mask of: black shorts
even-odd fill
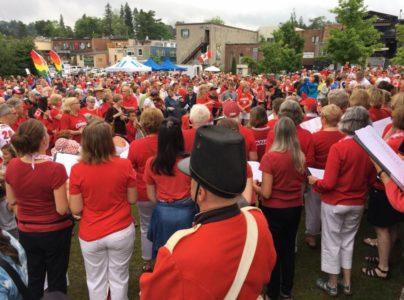
[[[385,191],[376,189],[372,187],[369,190],[369,201],[368,206],[367,219],[370,224],[374,226],[381,227],[389,227],[394,225],[404,220],[404,214],[399,212],[392,207],[386,195]]]

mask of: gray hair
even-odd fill
[[[341,110],[345,110],[349,105],[349,99],[348,95],[344,90],[340,89],[334,89],[329,92],[327,96],[329,105],[330,104],[334,104],[341,108]]]
[[[194,104],[191,110],[189,118],[194,128],[201,126],[209,122],[210,116],[210,112],[208,108],[204,105],[200,104]]]
[[[10,99],[7,103],[10,106],[14,108],[16,108],[22,106],[23,102],[22,100],[15,98]]]
[[[1,104],[0,107],[0,117],[2,117],[6,115],[10,114],[10,112],[11,110],[9,105],[7,104]]]
[[[279,118],[286,116],[292,119],[292,120],[296,126],[300,124],[303,120],[304,119],[304,115],[302,110],[300,106],[296,101],[292,100],[285,100],[281,105],[279,111]]]
[[[356,107],[351,107],[347,109],[346,113],[342,116],[341,120],[338,125],[339,130],[344,133],[351,136],[355,134],[355,131],[365,127],[372,124],[371,119],[370,121],[368,110],[361,106],[354,106]]]

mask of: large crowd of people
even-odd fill
[[[140,299],[292,299],[295,268],[296,238],[302,214],[305,215],[306,244],[312,248],[321,247],[321,270],[327,275],[312,283],[330,296],[353,294],[351,279],[355,239],[365,210],[368,223],[375,228],[375,235],[362,241],[376,248],[378,255],[363,257],[367,265],[359,271],[365,276],[387,280],[391,275],[391,250],[398,239],[399,225],[404,219],[404,192],[353,138],[355,131],[381,120],[387,121],[382,137],[401,158],[404,154],[404,78],[396,69],[376,67],[360,68],[345,66],[339,71],[323,70],[317,73],[307,70],[285,75],[266,74],[246,76],[206,72],[193,77],[180,73],[111,74],[103,76],[81,75],[55,78],[50,82],[36,76],[0,78],[0,147],[2,152],[0,175],[0,299],[36,299],[57,293],[60,297],[67,293],[70,246],[73,226],[79,225],[78,237],[84,261],[89,298],[93,300],[108,299],[116,300],[127,299],[129,279],[129,267],[135,243],[141,244],[142,275],[139,279]],[[54,160],[57,153],[77,155],[78,162],[70,168]],[[136,205],[139,218],[140,241],[135,241],[136,220],[131,205]],[[305,129],[304,123],[316,119],[322,124],[313,132]],[[325,170],[321,179],[309,173],[308,167]]]

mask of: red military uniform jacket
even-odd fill
[[[195,222],[196,224],[193,228],[179,231],[172,236],[164,247],[160,248],[153,273],[144,273],[140,278],[140,299],[191,299],[195,300],[224,299],[230,288],[236,275],[246,240],[247,224],[246,219],[236,204],[231,206],[202,213],[196,216]],[[249,211],[257,223],[258,231],[258,240],[255,254],[246,278],[237,299],[257,299],[261,292],[264,285],[269,281],[276,259],[276,253],[266,219],[259,209],[250,207]]]

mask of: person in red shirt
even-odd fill
[[[260,162],[262,158],[265,153],[267,136],[270,129],[267,123],[267,116],[265,108],[259,106],[252,109],[250,115],[250,121],[249,123],[254,136],[257,149],[258,161]]]
[[[390,117],[391,113],[382,107],[384,104],[384,95],[382,90],[372,86],[367,91],[369,95],[369,102],[370,106],[368,110],[369,112],[370,117],[372,121],[373,122]]]
[[[149,228],[148,237],[153,243],[153,250],[152,254],[153,260],[157,255],[158,249],[165,245],[170,236],[178,230],[191,227],[195,211],[195,207],[190,194],[190,178],[178,170],[177,166],[177,162],[187,156],[184,151],[184,143],[179,120],[173,117],[169,117],[161,124],[158,134],[158,147],[156,156],[151,157],[147,160],[143,177],[146,184],[148,198],[156,204],[151,220],[151,224]]]
[[[96,102],[95,97],[89,96],[88,96],[86,100],[86,106],[80,109],[80,114],[81,114],[88,120],[90,120],[95,117],[101,118],[102,114],[100,109],[95,107]]]
[[[246,124],[250,118],[250,113],[253,100],[253,96],[250,92],[250,88],[247,85],[242,87],[241,91],[242,92],[238,94],[237,100],[237,104],[240,108],[241,112],[240,116],[242,125]]]
[[[203,105],[199,104],[195,104],[191,109],[189,117],[192,127],[188,129],[182,130],[184,141],[184,147],[186,153],[191,153],[193,146],[197,129],[202,126],[209,123],[210,117],[210,113],[207,107]]]
[[[127,297],[129,274],[129,263],[132,255],[135,237],[134,217],[132,217],[130,204],[134,204],[137,200],[136,181],[136,176],[130,161],[115,156],[115,147],[110,126],[102,120],[97,120],[92,122],[84,129],[80,161],[72,167],[69,186],[70,198],[69,204],[71,212],[76,215],[83,214],[80,221],[79,238],[80,244],[85,264],[87,283],[90,299],[107,299],[109,290],[114,298],[123,299]]]
[[[113,97],[112,92],[106,92],[103,97],[103,102],[100,108],[99,109],[101,113],[101,117],[104,118],[109,108],[113,106],[114,103],[112,99],[113,99]]]
[[[206,106],[209,110],[212,116],[212,112],[215,101],[209,98],[209,86],[205,84],[199,86],[198,95],[197,94],[196,104],[201,104]]]
[[[194,228],[178,231],[170,238],[165,246],[160,248],[153,273],[144,273],[140,278],[140,299],[257,299],[261,294],[263,285],[269,280],[276,259],[276,255],[267,222],[259,209],[251,207],[240,209],[237,204],[244,189],[246,177],[246,157],[244,143],[240,135],[229,129],[216,126],[203,126],[199,128],[195,143],[202,146],[195,149],[191,157],[179,162],[178,168],[191,177],[191,195],[201,211],[196,217]]]
[[[260,164],[260,169],[262,172],[262,182],[261,187],[255,186],[257,193],[261,194],[263,198],[261,208],[269,224],[278,257],[271,279],[267,287],[267,296],[271,299],[277,299],[280,297],[286,299],[291,298],[293,285],[295,252],[295,243],[303,202],[303,185],[305,181],[305,161],[304,154],[301,150],[296,135],[296,128],[294,123],[289,117],[284,117],[279,119],[275,127],[274,134],[274,141],[270,149],[263,157]]]
[[[303,113],[299,105],[296,101],[292,100],[286,100],[281,104],[279,114],[279,119],[285,116],[291,118],[294,122],[296,126],[296,132],[299,142],[301,149],[305,155],[306,166],[312,166],[314,163],[314,150],[312,134],[308,131],[304,129],[299,126],[303,119]],[[266,146],[266,152],[268,152],[273,143],[274,137],[274,133],[271,129],[268,134]]]
[[[239,125],[239,132],[244,138],[246,146],[247,159],[251,161],[258,161],[257,148],[254,136],[251,130],[245,127],[240,124],[240,117],[239,117],[241,112],[239,106],[233,101],[229,100],[224,103],[223,108],[223,117],[234,119]]]
[[[147,108],[142,113],[140,117],[140,129],[144,132],[145,137],[131,142],[128,155],[128,158],[131,162],[137,174],[136,179],[136,184],[138,195],[138,200],[137,204],[140,220],[141,244],[141,250],[143,262],[142,271],[152,271],[152,243],[148,240],[147,235],[151,217],[154,209],[155,204],[149,200],[146,191],[146,184],[143,178],[146,163],[148,159],[156,154],[158,137],[157,136],[159,128],[164,119],[162,112],[156,108]]]
[[[300,102],[300,105],[303,106],[304,113],[305,115],[303,121],[307,121],[312,119],[318,117],[317,110],[318,105],[318,101],[316,99],[312,98],[308,98]]]
[[[63,106],[64,113],[60,121],[60,130],[66,130],[72,135],[74,140],[80,143],[83,130],[87,124],[87,121],[85,117],[79,113],[80,109],[80,101],[75,97],[65,98]]]
[[[23,123],[28,120],[27,113],[27,112],[24,108],[23,101],[19,99],[15,98],[11,98],[7,103],[9,106],[14,108],[15,109],[16,117],[17,117],[15,122],[9,126],[15,131],[17,131],[18,127]]]
[[[337,126],[343,113],[340,108],[334,104],[330,104],[323,107],[321,111],[321,116],[322,130],[313,133],[314,157],[314,161],[313,168],[325,169],[325,167],[330,147],[341,139],[345,137],[345,135],[339,131]],[[305,194],[305,212],[306,216],[305,220],[306,230],[306,235],[305,242],[309,247],[314,248],[317,246],[316,236],[321,233],[321,204],[320,195],[310,187]]]
[[[57,135],[60,130],[60,122],[63,115],[62,106],[62,96],[58,94],[51,94],[48,101],[49,103],[50,110],[49,114],[50,118],[52,121],[53,128],[53,132],[55,140],[56,142],[56,139]]]
[[[122,105],[124,109],[129,110],[138,110],[138,101],[132,92],[130,87],[126,85],[122,87],[121,91],[123,99],[123,103]]]
[[[63,165],[52,161],[52,157],[45,155],[49,145],[49,137],[43,124],[37,120],[31,119],[22,124],[17,132],[11,139],[12,144],[20,156],[10,161],[7,167],[5,178],[8,204],[12,206],[18,205],[18,224],[19,240],[26,252],[28,261],[28,293],[35,299],[41,299],[44,292],[45,275],[52,279],[48,281],[50,291],[59,291],[66,294],[67,290],[66,273],[68,268],[72,228],[72,222],[67,215],[68,209],[68,203],[66,189],[67,174]]]
[[[131,112],[130,111],[128,117],[128,121],[126,124],[126,136],[129,143],[136,139],[136,138],[138,131],[138,126],[139,126],[135,110]]]
[[[269,115],[267,125],[270,129],[271,130],[273,130],[278,119],[278,116],[281,104],[286,100],[283,98],[277,98],[272,101],[272,112],[270,116]]]
[[[316,283],[318,287],[331,296],[336,296],[338,292],[337,283],[342,268],[342,285],[343,293],[348,295],[352,294],[351,285],[351,275],[354,240],[360,224],[369,187],[376,180],[376,172],[367,154],[355,141],[352,137],[357,130],[370,125],[369,114],[365,108],[359,106],[347,109],[339,124],[339,129],[348,136],[331,146],[326,164],[324,178],[320,179],[313,176],[308,177],[309,183],[314,186],[315,190],[321,194],[321,218],[322,222],[321,255],[321,269],[328,274],[328,279],[318,279]]]

